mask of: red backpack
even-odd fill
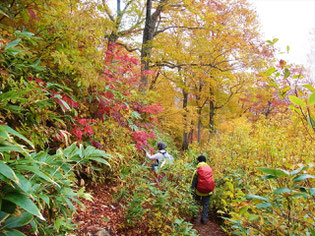
[[[201,193],[208,193],[213,191],[215,187],[215,184],[213,178],[213,172],[211,168],[207,165],[203,165],[197,168],[198,181],[197,186],[197,190]]]

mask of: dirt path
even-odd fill
[[[205,225],[201,224],[200,221],[200,216],[199,218],[193,221],[194,226],[193,228],[197,230],[200,236],[228,236],[228,234],[224,232],[218,224],[212,221],[211,216],[210,218]]]
[[[112,202],[112,198],[116,193],[117,189],[104,184],[98,184],[96,185],[88,186],[86,190],[91,193],[93,197],[93,201],[81,200],[86,209],[78,207],[78,211],[73,217],[73,222],[77,224],[79,229],[68,235],[71,236],[135,236],[145,236],[147,231],[144,225],[138,225],[135,230],[122,228],[125,212],[120,204]],[[200,236],[225,236],[229,235],[225,233],[216,222],[217,220],[214,216],[210,216],[210,220],[204,225],[200,223],[200,218],[191,223],[195,224],[193,228],[197,230]]]
[[[118,203],[113,201],[113,196],[117,195],[117,187],[111,186],[107,184],[98,184],[96,185],[89,185],[85,191],[88,192],[93,196],[93,201],[81,200],[86,209],[82,209],[79,205],[77,212],[73,217],[73,222],[77,224],[79,229],[68,235],[71,236],[136,236],[141,236],[146,235],[142,232],[147,232],[147,229],[145,225],[137,225],[137,228],[133,229],[127,229],[123,228],[124,219],[125,211],[122,206]]]

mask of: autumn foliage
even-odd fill
[[[261,39],[256,13],[250,4],[244,0],[182,2],[173,0],[161,1],[131,1],[123,7],[118,4],[116,14],[105,1],[57,0],[48,1],[29,0],[4,1],[0,6],[0,234],[9,235],[35,234],[40,235],[64,235],[71,232],[86,232],[84,218],[80,215],[74,215],[76,209],[84,215],[84,202],[93,201],[92,195],[103,194],[91,204],[94,210],[88,209],[90,215],[105,198],[113,208],[99,211],[119,218],[117,225],[103,216],[92,221],[100,227],[113,226],[117,234],[128,232],[134,235],[198,235],[190,220],[198,210],[189,190],[196,157],[201,154],[206,155],[213,170],[217,187],[211,199],[211,214],[223,220],[221,228],[232,235],[311,235],[314,231],[314,185],[315,89],[304,68],[276,58],[276,39],[265,42]],[[166,165],[156,174],[151,171],[151,162],[146,158],[144,150],[153,154],[158,141],[164,141],[175,160],[172,165]],[[97,186],[107,186],[100,191]]]

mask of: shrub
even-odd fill
[[[91,162],[98,162],[109,166],[107,160],[111,157],[103,151],[90,146],[84,148],[81,144],[78,148],[75,143],[65,149],[58,149],[55,154],[48,154],[48,151],[35,152],[21,144],[22,141],[32,148],[35,146],[23,136],[9,127],[1,124],[0,129],[0,185],[2,190],[0,194],[0,220],[2,223],[0,227],[0,232],[6,235],[18,234],[17,228],[29,224],[32,226],[32,231],[40,234],[59,233],[59,234],[67,232],[74,226],[70,224],[72,214],[75,210],[73,202],[80,204],[79,197],[91,199],[89,194],[84,193],[84,188],[77,189],[75,183],[76,179],[74,173],[75,169],[81,165],[85,165]],[[69,222],[61,225],[60,221]],[[15,141],[14,137],[20,140],[20,142]]]

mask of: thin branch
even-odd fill
[[[105,2],[105,0],[102,0],[102,3],[104,7],[104,9],[106,13],[110,19],[111,21],[115,22],[115,19],[111,14]]]
[[[165,73],[161,72],[159,73],[162,75],[168,80],[174,83],[175,83],[175,81],[167,76],[166,75]]]
[[[235,85],[230,88],[230,94],[228,98],[225,102],[225,103],[220,106],[215,106],[214,109],[220,109],[229,103],[229,102],[234,94],[237,94],[242,88],[244,84],[244,81],[243,83]],[[237,87],[238,86],[240,87],[234,92],[233,93],[233,88]]]
[[[153,67],[158,66],[163,67],[163,66],[174,69],[174,68],[178,68],[188,66],[194,67],[197,66],[206,67],[210,67],[218,70],[222,72],[231,71],[231,69],[222,69],[210,63],[200,63],[180,64],[175,64],[170,62],[164,61],[165,62],[155,64],[150,67]]]
[[[181,26],[169,26],[167,27],[155,32],[154,35],[155,36],[160,33],[162,33],[166,31],[166,30],[173,29],[177,29],[175,28],[180,29],[186,29],[190,30],[199,29],[204,29],[204,27],[197,27]]]
[[[116,42],[114,43],[121,46],[122,46],[129,52],[137,51],[137,49],[140,53],[140,49],[138,48],[131,48],[133,49],[130,48],[126,45],[122,43]]]
[[[136,29],[136,24],[133,29],[133,27],[129,28],[131,29],[120,31],[122,32],[118,32],[117,35],[120,37],[127,36],[125,35],[137,33],[143,31],[143,30],[142,28],[138,29]]]
[[[134,0],[130,0],[126,5],[124,9],[123,10],[123,15],[129,6],[133,1]]]
[[[10,10],[12,8],[15,2],[15,0],[13,0],[11,4],[10,5]],[[8,16],[4,15],[5,16],[1,17],[0,22],[6,17]],[[9,16],[9,18],[10,18],[10,17]]]
[[[161,73],[159,70],[158,72],[152,81],[150,85],[149,90],[152,90],[158,78]]]

